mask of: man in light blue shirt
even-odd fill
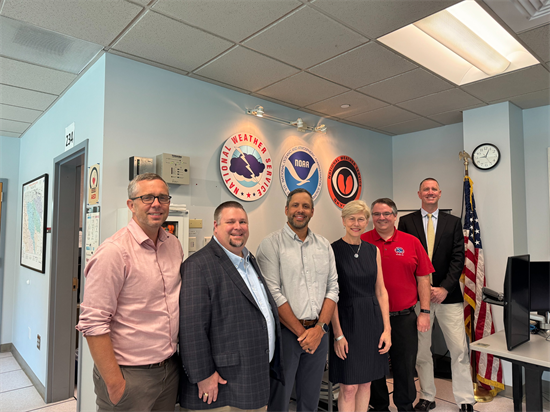
[[[182,285],[180,296],[180,351],[185,375],[181,376],[180,405],[186,410],[199,410],[224,408],[246,410],[264,410],[268,402],[270,390],[270,377],[283,381],[281,332],[277,308],[254,257],[245,247],[249,236],[248,217],[241,204],[230,201],[220,204],[214,214],[214,239],[184,262],[181,269]]]

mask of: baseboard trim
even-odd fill
[[[33,385],[45,402],[45,387],[37,377],[29,366],[20,354],[14,345],[10,343],[11,344],[3,344],[6,345],[10,345],[10,350],[12,354],[19,364],[24,372],[31,381]]]
[[[11,352],[12,347],[13,347],[12,343],[6,343],[4,344],[0,344],[0,353]]]

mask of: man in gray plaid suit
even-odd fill
[[[181,268],[182,284],[180,296],[180,324],[179,343],[184,372],[180,380],[180,405],[187,410],[213,409],[217,411],[250,410],[264,409],[268,402],[270,390],[270,377],[283,381],[281,332],[277,308],[254,257],[245,247],[249,235],[248,218],[241,204],[230,200],[218,206],[214,214],[214,237],[205,247],[191,256],[183,263]]]

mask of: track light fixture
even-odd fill
[[[272,116],[265,113],[263,106],[258,105],[253,109],[247,109],[246,113],[253,116],[273,121],[278,123],[283,124],[294,127],[296,127],[298,131],[303,132],[318,132],[323,133],[327,131],[327,127],[323,124],[316,127],[308,126],[305,124],[302,118],[298,118],[297,120],[293,121],[289,121]]]

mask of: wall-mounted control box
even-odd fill
[[[164,153],[156,156],[156,171],[168,184],[189,184],[190,166],[190,157]]]
[[[154,165],[153,162],[153,158],[140,157],[136,156],[129,157],[129,180],[132,180],[138,175],[146,173],[155,173]]]

